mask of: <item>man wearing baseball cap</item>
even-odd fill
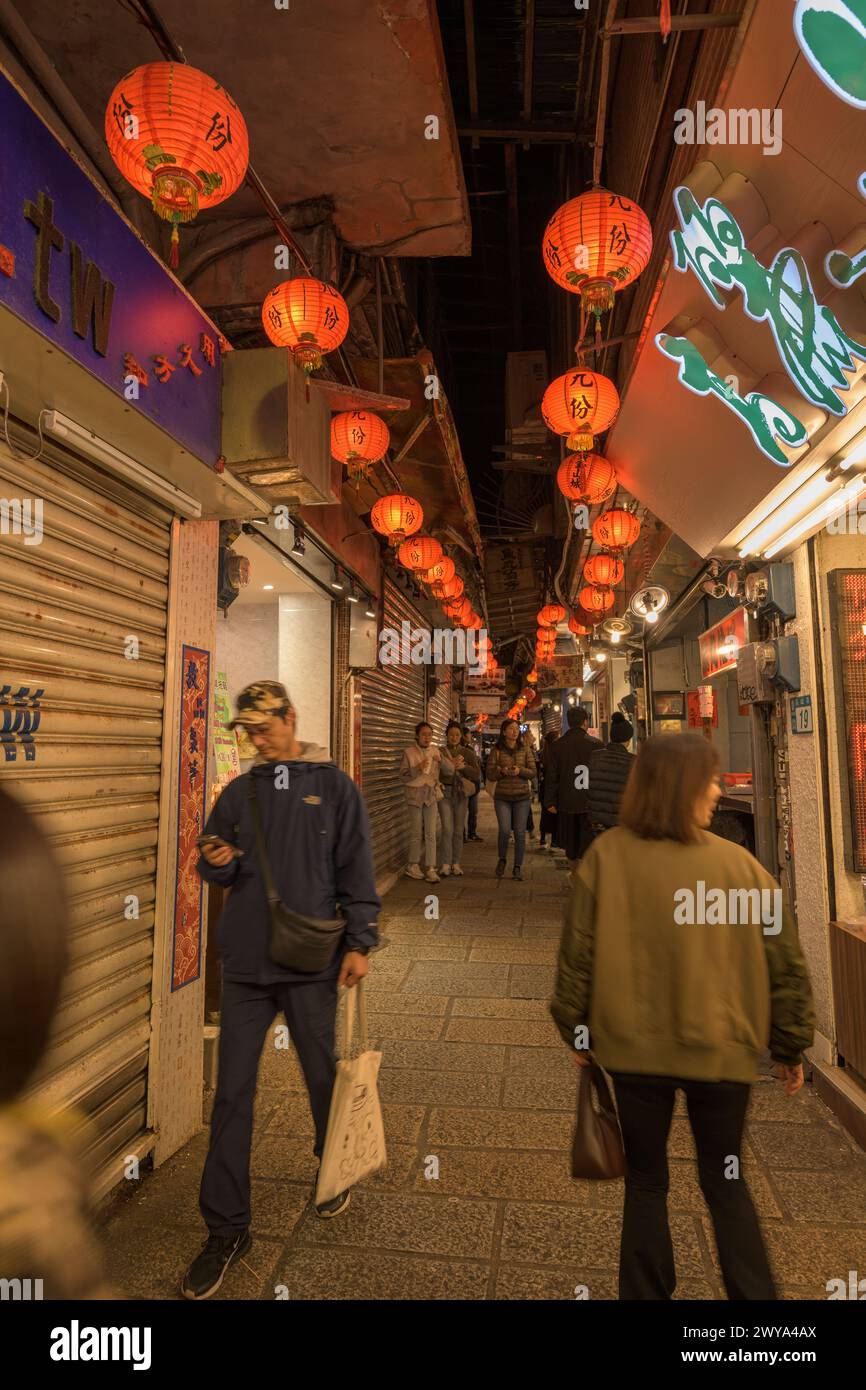
[[[224,788],[208,819],[197,868],[203,880],[231,889],[219,923],[218,942],[223,978],[218,1078],[212,1117],[210,1144],[200,1189],[200,1210],[211,1234],[183,1278],[182,1291],[188,1299],[204,1299],[217,1291],[230,1265],[250,1248],[250,1157],[257,1070],[263,1046],[277,1013],[283,1013],[305,1077],[315,1128],[314,1154],[321,1158],[335,1073],[335,1022],[339,985],[354,986],[367,974],[367,953],[378,942],[377,915],[381,904],[375,888],[369,821],[356,784],[332,762],[325,749],[296,740],[296,712],[284,685],[263,679],[240,691],[232,727],[243,726],[258,752],[255,765]],[[256,806],[269,872],[280,902],[295,915],[333,922],[339,908],[346,926],[331,965],[317,973],[298,972],[276,963],[270,956],[270,912],[252,806]],[[315,1209],[319,1217],[334,1217],[347,1208],[349,1191]]]

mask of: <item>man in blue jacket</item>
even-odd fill
[[[233,780],[218,797],[204,832],[214,840],[203,845],[197,868],[203,880],[231,889],[217,931],[223,974],[218,1081],[211,1122],[210,1144],[200,1189],[200,1209],[211,1235],[185,1275],[181,1290],[189,1299],[205,1299],[218,1290],[230,1265],[250,1248],[250,1156],[257,1069],[265,1039],[278,1012],[283,1013],[303,1071],[315,1126],[314,1154],[321,1158],[335,1073],[335,1024],[339,985],[354,986],[368,973],[367,953],[378,942],[377,915],[381,905],[375,887],[368,817],[358,788],[328,757],[325,750],[295,739],[296,714],[284,685],[265,680],[246,687],[238,697],[234,725],[244,726],[259,755],[251,771]],[[332,965],[318,974],[300,974],[274,963],[268,953],[270,911],[260,865],[250,803],[250,779],[255,779],[255,790],[271,874],[280,900],[294,912],[310,918],[334,919],[338,904],[345,918],[345,932]],[[349,1191],[315,1209],[320,1217],[335,1217],[349,1205]]]

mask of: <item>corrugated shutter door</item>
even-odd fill
[[[439,682],[434,696],[428,703],[427,717],[433,728],[434,742],[440,747],[444,745],[447,725],[451,717],[451,704],[452,668],[444,665],[432,667]]]
[[[373,836],[375,873],[378,881],[405,863],[408,847],[408,827],[404,789],[398,773],[402,750],[414,741],[415,726],[425,715],[425,666],[396,663],[365,672],[361,680],[362,699],[361,730],[361,788],[370,818]],[[413,628],[428,626],[391,579],[385,579],[383,625],[401,632],[400,624],[407,620]]]
[[[51,1108],[75,1104],[92,1123],[91,1158],[98,1168],[126,1151],[145,1130],[147,1070],[152,990],[155,883],[171,516],[168,512],[106,473],[51,446],[43,448],[43,461],[22,464],[0,445],[0,490],[3,496],[44,499],[44,539],[26,546],[20,536],[0,536],[0,678],[3,721],[2,787],[29,807],[47,832],[66,875],[71,914],[70,967],[49,1048],[30,1091]]]

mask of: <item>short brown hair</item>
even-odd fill
[[[642,744],[627,782],[620,807],[619,824],[644,839],[670,839],[686,843],[697,840],[694,812],[696,803],[720,769],[718,752],[701,733],[654,735]]]
[[[0,790],[0,874],[4,888],[0,897],[0,1105],[14,1099],[22,1090],[45,1052],[67,962],[67,910],[60,869],[40,828],[24,807]]]

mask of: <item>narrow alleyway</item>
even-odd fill
[[[615,1299],[622,1184],[573,1182],[567,1170],[577,1074],[546,1012],[567,886],[562,857],[528,851],[525,882],[494,881],[495,837],[490,801],[479,825],[485,842],[466,846],[464,878],[430,886],[402,879],[387,897],[381,923],[387,945],[373,956],[369,989],[371,1032],[384,1053],[381,1080],[389,1154],[389,1169],[355,1191],[348,1213],[333,1222],[317,1221],[308,1204],[314,1170],[307,1103],[294,1055],[267,1045],[261,1065],[253,1159],[254,1244],[245,1266],[233,1270],[217,1298],[272,1298],[281,1284],[288,1299],[574,1299],[576,1286],[585,1285],[591,1299]],[[826,1281],[866,1267],[866,1159],[808,1087],[792,1100],[768,1076],[755,1086],[745,1168],[768,1236],[779,1284],[789,1298],[826,1298]],[[202,1239],[196,1196],[207,1140],[206,1129],[165,1165],[118,1195],[109,1209],[104,1232],[111,1279],[131,1298],[177,1298],[180,1274]],[[709,1223],[697,1182],[688,1123],[680,1103],[670,1143],[672,1225],[682,1298],[723,1298]],[[425,920],[425,892],[439,896],[439,921]]]

